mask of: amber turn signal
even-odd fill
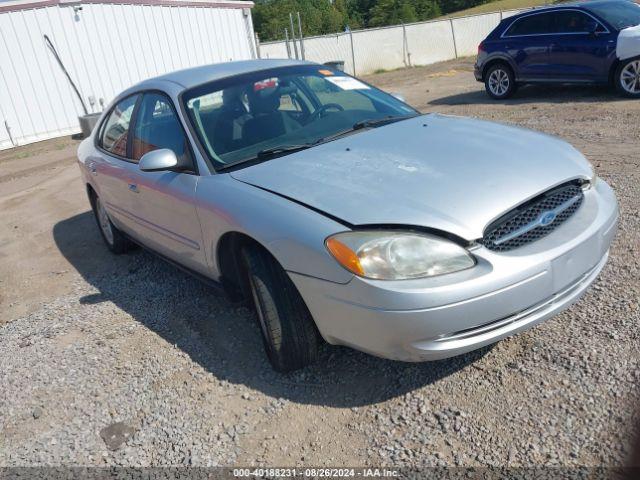
[[[364,272],[357,254],[354,252],[347,246],[335,238],[330,238],[326,241],[326,245],[329,251],[340,264],[345,268],[355,274],[363,276]]]

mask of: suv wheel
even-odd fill
[[[100,198],[97,194],[93,193],[91,195],[91,203],[94,214],[99,230],[104,241],[111,252],[117,254],[122,254],[129,250],[131,246],[131,242],[113,225],[103,204]]]
[[[485,76],[485,87],[488,94],[495,99],[505,99],[511,96],[515,92],[517,88],[514,75],[510,67],[504,64],[500,63],[490,67]]]
[[[281,372],[287,372],[302,368],[311,363],[317,358],[319,339],[315,324],[310,313],[297,289],[285,271],[269,253],[257,247],[249,247],[242,250],[242,257],[257,318],[261,331],[267,355],[274,369]]]
[[[633,98],[640,98],[640,57],[636,57],[620,63],[617,69],[615,78],[617,89],[624,95]]]

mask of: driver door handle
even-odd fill
[[[139,190],[137,184],[129,183],[128,186],[129,190],[135,193],[139,193]]]

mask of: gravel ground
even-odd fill
[[[0,223],[7,226],[0,231],[0,444],[0,466],[37,465],[243,465],[548,466],[619,466],[626,462],[639,416],[640,290],[640,171],[638,167],[640,102],[622,100],[604,88],[524,88],[509,102],[490,102],[472,78],[468,60],[372,76],[366,80],[402,94],[422,110],[474,116],[533,128],[561,136],[583,151],[618,194],[622,213],[619,232],[608,263],[594,286],[576,306],[536,328],[481,351],[445,361],[423,364],[405,364],[381,360],[344,348],[325,346],[318,364],[287,376],[274,373],[267,365],[251,313],[141,250],[115,258],[103,247],[87,205],[73,157],[77,143],[67,138],[0,153]]]

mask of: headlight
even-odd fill
[[[336,234],[326,239],[326,247],[335,259],[345,268],[355,274],[366,278],[388,280],[400,280],[435,276],[467,269],[475,265],[475,260],[465,249],[450,241],[433,235],[409,232],[383,231],[355,231]]]

